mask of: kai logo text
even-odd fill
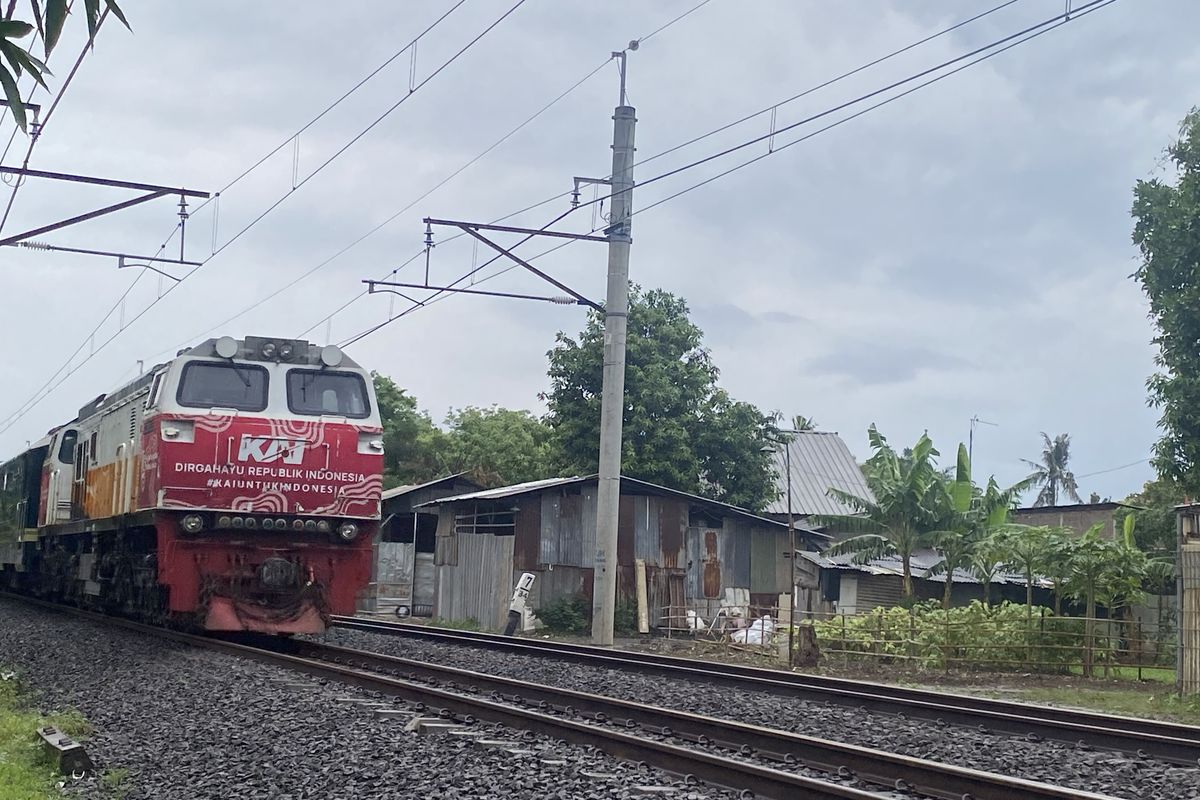
[[[241,438],[237,459],[242,462],[275,463],[298,465],[302,463],[306,444],[305,440],[291,440],[244,434]]]

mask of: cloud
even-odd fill
[[[975,413],[1002,424],[976,438],[979,470],[1015,480],[1022,458],[1037,455],[1038,431],[1071,432],[1079,474],[1128,463],[1145,452],[1157,433],[1142,383],[1153,368],[1144,301],[1127,277],[1134,267],[1128,213],[1132,183],[1152,169],[1200,82],[1200,60],[1190,32],[1200,27],[1200,5],[1146,3],[1108,7],[865,116],[780,151],[809,127],[778,136],[770,157],[635,216],[631,275],[645,287],[664,287],[687,298],[732,394],[768,409],[814,416],[863,452],[865,427],[874,420],[897,442],[914,440],[926,427],[947,453]],[[205,257],[242,227],[283,194],[283,204],[147,312],[163,290],[155,276],[132,276],[109,261],[0,249],[0,309],[10,330],[33,332],[0,363],[10,414],[50,376],[113,308],[94,341],[110,343],[0,439],[7,454],[73,414],[86,400],[136,373],[136,363],[185,342],[246,307],[253,310],[219,332],[297,334],[360,293],[365,277],[382,277],[421,249],[423,216],[489,220],[555,197],[509,222],[537,228],[565,210],[572,176],[607,174],[616,76],[608,66],[426,200],[416,199],[542,108],[630,39],[645,35],[692,5],[621,1],[616,6],[522,7],[302,188],[293,192],[290,144],[239,183],[188,222],[189,257]],[[128,10],[136,34],[106,28],[37,146],[31,166],[213,190],[224,186],[429,24],[448,4],[398,13],[384,0],[354,4],[331,17],[316,3],[300,3],[287,15],[227,0],[204,5],[144,4]],[[770,130],[769,114],[654,160],[650,157],[967,17],[956,4],[803,4],[774,0],[755,4],[710,4],[649,40],[629,57],[629,93],[638,112],[637,210],[767,151],[766,144],[651,184],[653,177]],[[582,328],[580,308],[455,296],[405,317],[352,347],[354,358],[397,379],[438,416],[448,407],[501,405],[536,408],[555,331]],[[777,128],[1019,29],[1058,10],[1020,4],[778,109]],[[301,178],[409,93],[406,55],[299,138]],[[172,203],[150,204],[44,238],[64,244],[154,253],[176,222]],[[425,76],[501,13],[489,4],[465,5],[418,47],[417,72]],[[584,241],[538,259],[537,264],[587,296],[604,296],[605,245]],[[103,197],[31,182],[19,194],[9,229],[35,227]],[[358,299],[309,336],[345,339],[385,319],[399,302],[383,296]],[[453,280],[487,256],[446,232],[430,256],[430,280]],[[1135,470],[1098,476],[1082,488],[1121,497],[1147,476]],[[543,293],[541,282],[517,268],[487,283],[493,289]],[[592,228],[590,207],[558,223],[563,231]],[[331,256],[410,204],[393,222],[322,267]],[[398,274],[422,281],[423,257]],[[516,252],[538,254],[557,242],[530,242]]]

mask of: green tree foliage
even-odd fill
[[[1033,483],[1040,488],[1034,503],[1034,507],[1058,505],[1060,492],[1077,503],[1081,502],[1075,477],[1068,467],[1070,442],[1069,434],[1060,434],[1052,440],[1043,431],[1044,448],[1039,461],[1024,460],[1034,470]]]
[[[1026,615],[1032,618],[1034,581],[1039,576],[1044,574],[1055,530],[1048,526],[1034,526],[1012,525],[999,532],[997,540],[1003,559],[1003,569],[1022,575],[1026,585]]]
[[[383,429],[385,473],[385,485],[389,487],[403,484],[423,482],[442,475],[439,454],[445,447],[445,434],[436,428],[428,414],[419,410],[416,398],[399,388],[391,378],[373,371],[372,376]]]
[[[1146,560],[1144,554],[1123,542],[1105,541],[1100,536],[1104,526],[1101,522],[1088,530],[1075,543],[1069,564],[1069,572],[1065,585],[1068,594],[1086,605],[1086,646],[1084,662],[1084,676],[1092,676],[1092,646],[1094,638],[1094,620],[1099,602],[1109,607],[1110,614],[1137,601],[1142,595],[1141,588],[1146,569]]]
[[[902,562],[904,598],[913,599],[911,558],[914,551],[930,543],[942,517],[946,489],[936,465],[937,452],[928,436],[923,434],[906,457],[897,453],[873,424],[867,432],[873,453],[864,466],[865,477],[873,497],[864,497],[832,488],[828,493],[852,509],[854,514],[821,516],[818,522],[839,532],[856,534],[830,547],[830,554],[854,553],[859,562],[887,556],[897,556]]]
[[[804,432],[815,431],[818,424],[815,419],[801,415],[794,415],[791,420],[792,430],[796,432]]]
[[[1175,171],[1175,183],[1157,178],[1137,181],[1132,212],[1135,221],[1133,239],[1143,259],[1135,274],[1150,302],[1150,316],[1156,326],[1157,364],[1161,370],[1148,380],[1149,403],[1161,410],[1160,426],[1164,433],[1154,447],[1154,462],[1160,476],[1175,482],[1192,495],[1200,494],[1200,312],[1200,193],[1200,110],[1194,109],[1183,119],[1178,140],[1166,150]]]
[[[622,465],[624,475],[711,497],[717,500],[757,509],[776,497],[771,455],[762,451],[779,437],[774,420],[750,404],[733,400],[717,383],[719,372],[703,342],[703,332],[689,319],[687,303],[666,291],[630,288]],[[560,332],[549,355],[550,391],[546,396],[557,464],[566,472],[589,473],[597,470],[602,381],[603,327],[601,315],[592,313],[578,338]]]
[[[504,409],[494,406],[488,409],[470,407],[449,413],[446,422],[445,448],[440,460],[449,472],[469,472],[473,479],[486,486],[497,486],[535,480],[555,476],[550,467],[550,429],[529,411]]]
[[[1175,558],[1177,533],[1177,523],[1175,507],[1188,499],[1180,485],[1168,479],[1157,479],[1146,483],[1141,491],[1127,496],[1123,502],[1136,508],[1123,508],[1118,510],[1116,520],[1118,525],[1123,525],[1126,518],[1132,517],[1134,521],[1134,542],[1138,548],[1149,555],[1165,558],[1173,562]]]
[[[48,58],[58,43],[68,15],[81,4],[88,29],[88,42],[94,41],[103,14],[111,13],[128,28],[128,23],[116,0],[85,0],[73,4],[71,0],[30,0],[27,20],[16,19],[16,1],[12,0],[6,5],[0,25],[0,81],[9,105],[9,110],[18,126],[25,131],[27,126],[26,110],[17,82],[27,72],[39,86],[46,88],[45,76],[51,74],[45,63],[32,53],[37,41],[42,43],[43,58]],[[22,42],[37,30],[36,35]]]

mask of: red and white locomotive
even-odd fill
[[[370,576],[372,541],[379,528],[383,458],[382,428],[369,374],[334,346],[321,347],[302,340],[224,337],[208,340],[82,408],[76,417],[0,467],[0,586],[146,618],[196,625],[210,630],[308,634],[324,630],[330,614],[351,614]]]

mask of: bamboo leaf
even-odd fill
[[[45,19],[45,31],[44,35],[45,53],[47,57],[57,44],[61,35],[68,12],[68,0],[46,0]]]
[[[129,22],[115,0],[106,0],[106,4],[107,8],[127,29],[131,30]]]
[[[22,131],[27,131],[27,123],[25,109],[16,81],[5,65],[0,62],[0,83],[3,87],[11,111],[15,122]]]
[[[22,38],[30,34],[35,28],[28,23],[18,20],[5,20],[0,20],[0,37],[7,39],[17,39]]]

